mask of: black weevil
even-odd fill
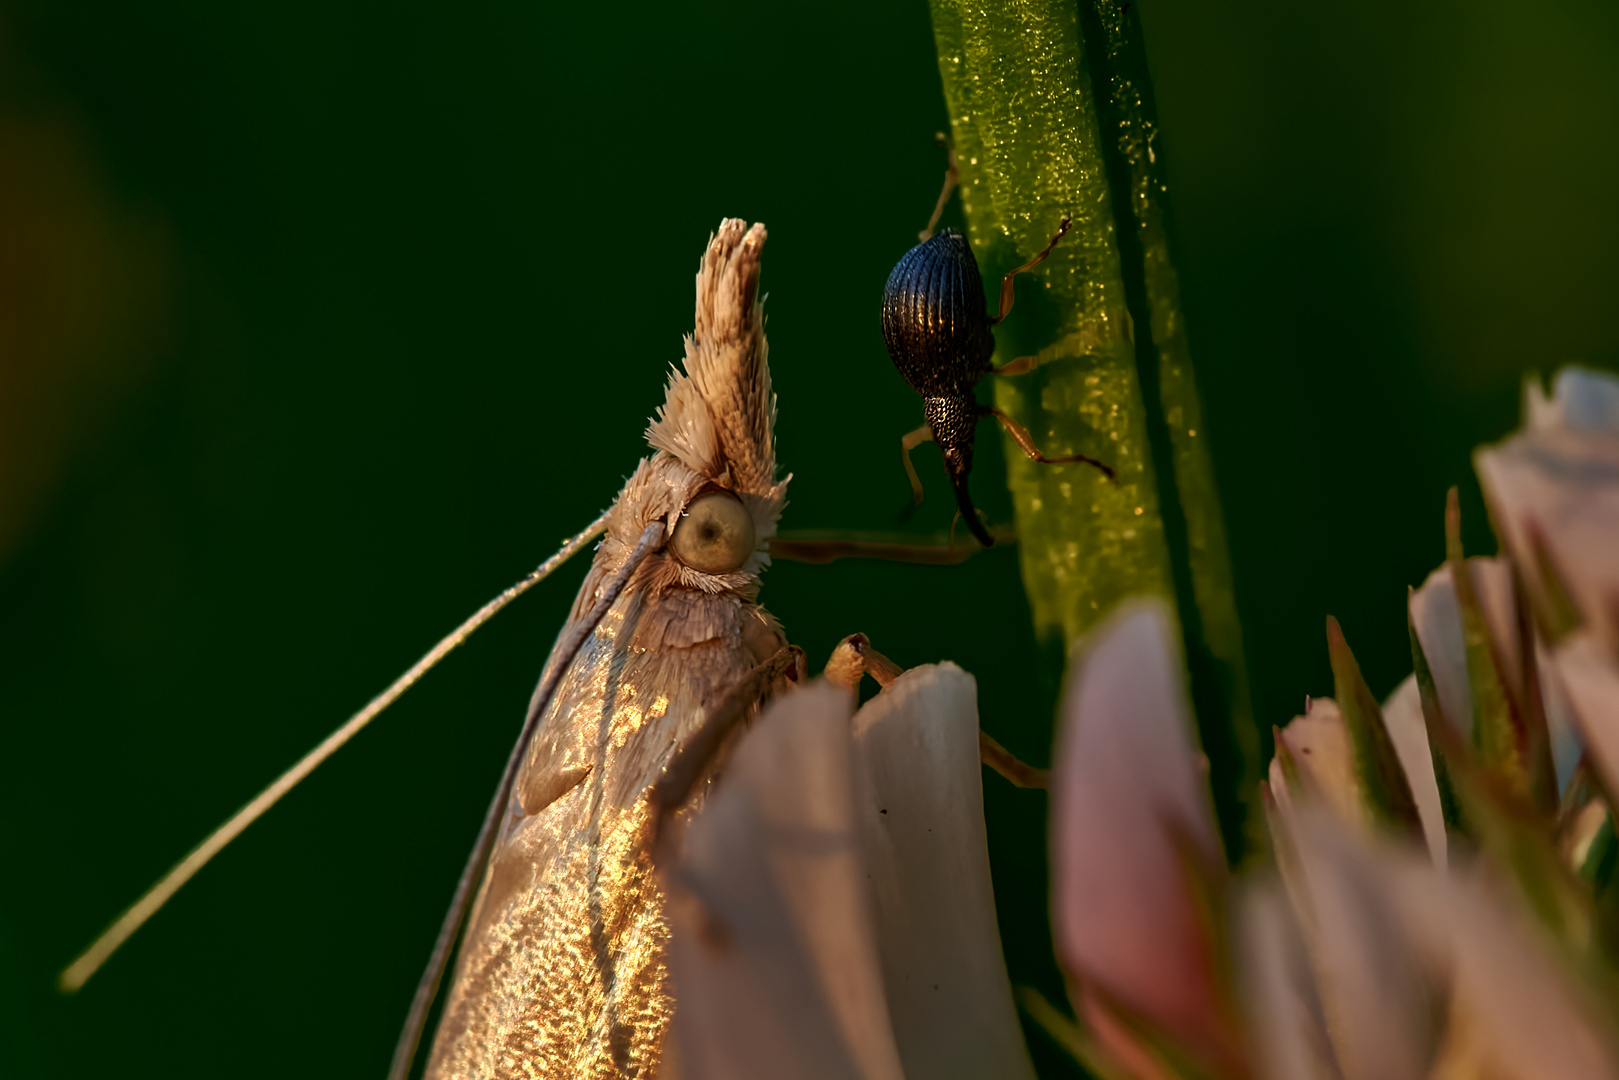
[[[1006,274],[1001,283],[999,316],[991,318],[985,308],[982,278],[966,237],[951,228],[928,237],[901,257],[886,282],[882,310],[882,330],[889,355],[902,376],[923,397],[925,425],[903,437],[903,459],[918,503],[923,491],[908,454],[916,446],[931,439],[939,444],[961,514],[978,541],[986,547],[994,543],[972,503],[968,485],[976,424],[984,416],[994,415],[1031,459],[1044,464],[1087,463],[1117,481],[1112,467],[1079,453],[1049,459],[1037,449],[1027,431],[998,409],[977,403],[973,387],[985,374],[1014,375],[1033,369],[1035,357],[1024,357],[995,369],[990,360],[995,348],[992,328],[1008,316],[1014,299],[1013,277],[1042,263],[1070,226],[1065,216],[1052,240],[1036,257]],[[940,209],[953,185],[949,173]]]

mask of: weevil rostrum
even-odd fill
[[[758,281],[765,228],[733,219],[722,222],[699,264],[695,329],[686,339],[684,371],[671,372],[664,402],[645,432],[651,448],[607,512],[538,570],[478,613],[189,856],[63,974],[63,987],[73,990],[200,866],[493,613],[591,539],[604,534],[532,701],[526,722],[407,1020],[390,1075],[406,1078],[417,1059],[417,1042],[453,948],[460,943],[423,1075],[438,1080],[514,1076],[653,1077],[674,1005],[665,972],[668,927],[653,854],[659,829],[695,814],[721,769],[736,730],[770,698],[804,677],[803,652],[790,644],[757,597],[788,483],[777,476],[773,430],[775,411]],[[1042,786],[1043,778],[982,735],[982,759],[1020,786]],[[892,675],[897,671],[856,634],[837,651],[842,666]],[[921,551],[920,561],[958,561],[962,554]]]

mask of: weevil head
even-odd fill
[[[670,537],[662,558],[649,562],[647,585],[651,588],[683,587],[706,592],[753,596],[785,498],[787,479],[777,480],[773,438],[776,403],[770,379],[762,303],[758,295],[761,249],[767,235],[764,226],[727,218],[711,239],[698,270],[695,331],[685,338],[684,370],[671,369],[664,403],[649,424],[646,438],[656,453],[641,463],[621,494],[610,519],[608,543],[631,547],[649,522],[664,520]]]
[[[885,286],[882,309],[882,331],[889,356],[908,383],[923,397],[964,394],[988,371],[994,344],[980,273],[967,239],[954,229],[946,229],[908,251],[893,268]]]

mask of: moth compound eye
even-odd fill
[[[753,552],[756,536],[751,516],[736,496],[723,492],[710,492],[699,497],[689,504],[679,520],[669,545],[674,555],[685,565],[702,573],[715,575],[731,573],[741,568]]]

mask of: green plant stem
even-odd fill
[[[1080,451],[1108,461],[1118,470],[1117,486],[1082,465],[1053,467],[1032,463],[1008,442],[1007,458],[1024,580],[1041,640],[1072,644],[1128,595],[1155,593],[1175,601],[1184,632],[1190,684],[1225,840],[1234,857],[1243,849],[1245,806],[1259,764],[1224,530],[1169,250],[1162,159],[1155,146],[1156,124],[1137,15],[1111,0],[1038,0],[990,9],[960,0],[932,0],[934,30],[958,163],[969,238],[993,294],[1002,274],[1042,249],[1066,214],[1074,223],[1043,268],[1019,280],[1015,311],[997,330],[997,363],[1036,354],[1040,364],[1030,375],[995,380],[995,402],[1023,424],[1048,455]]]

